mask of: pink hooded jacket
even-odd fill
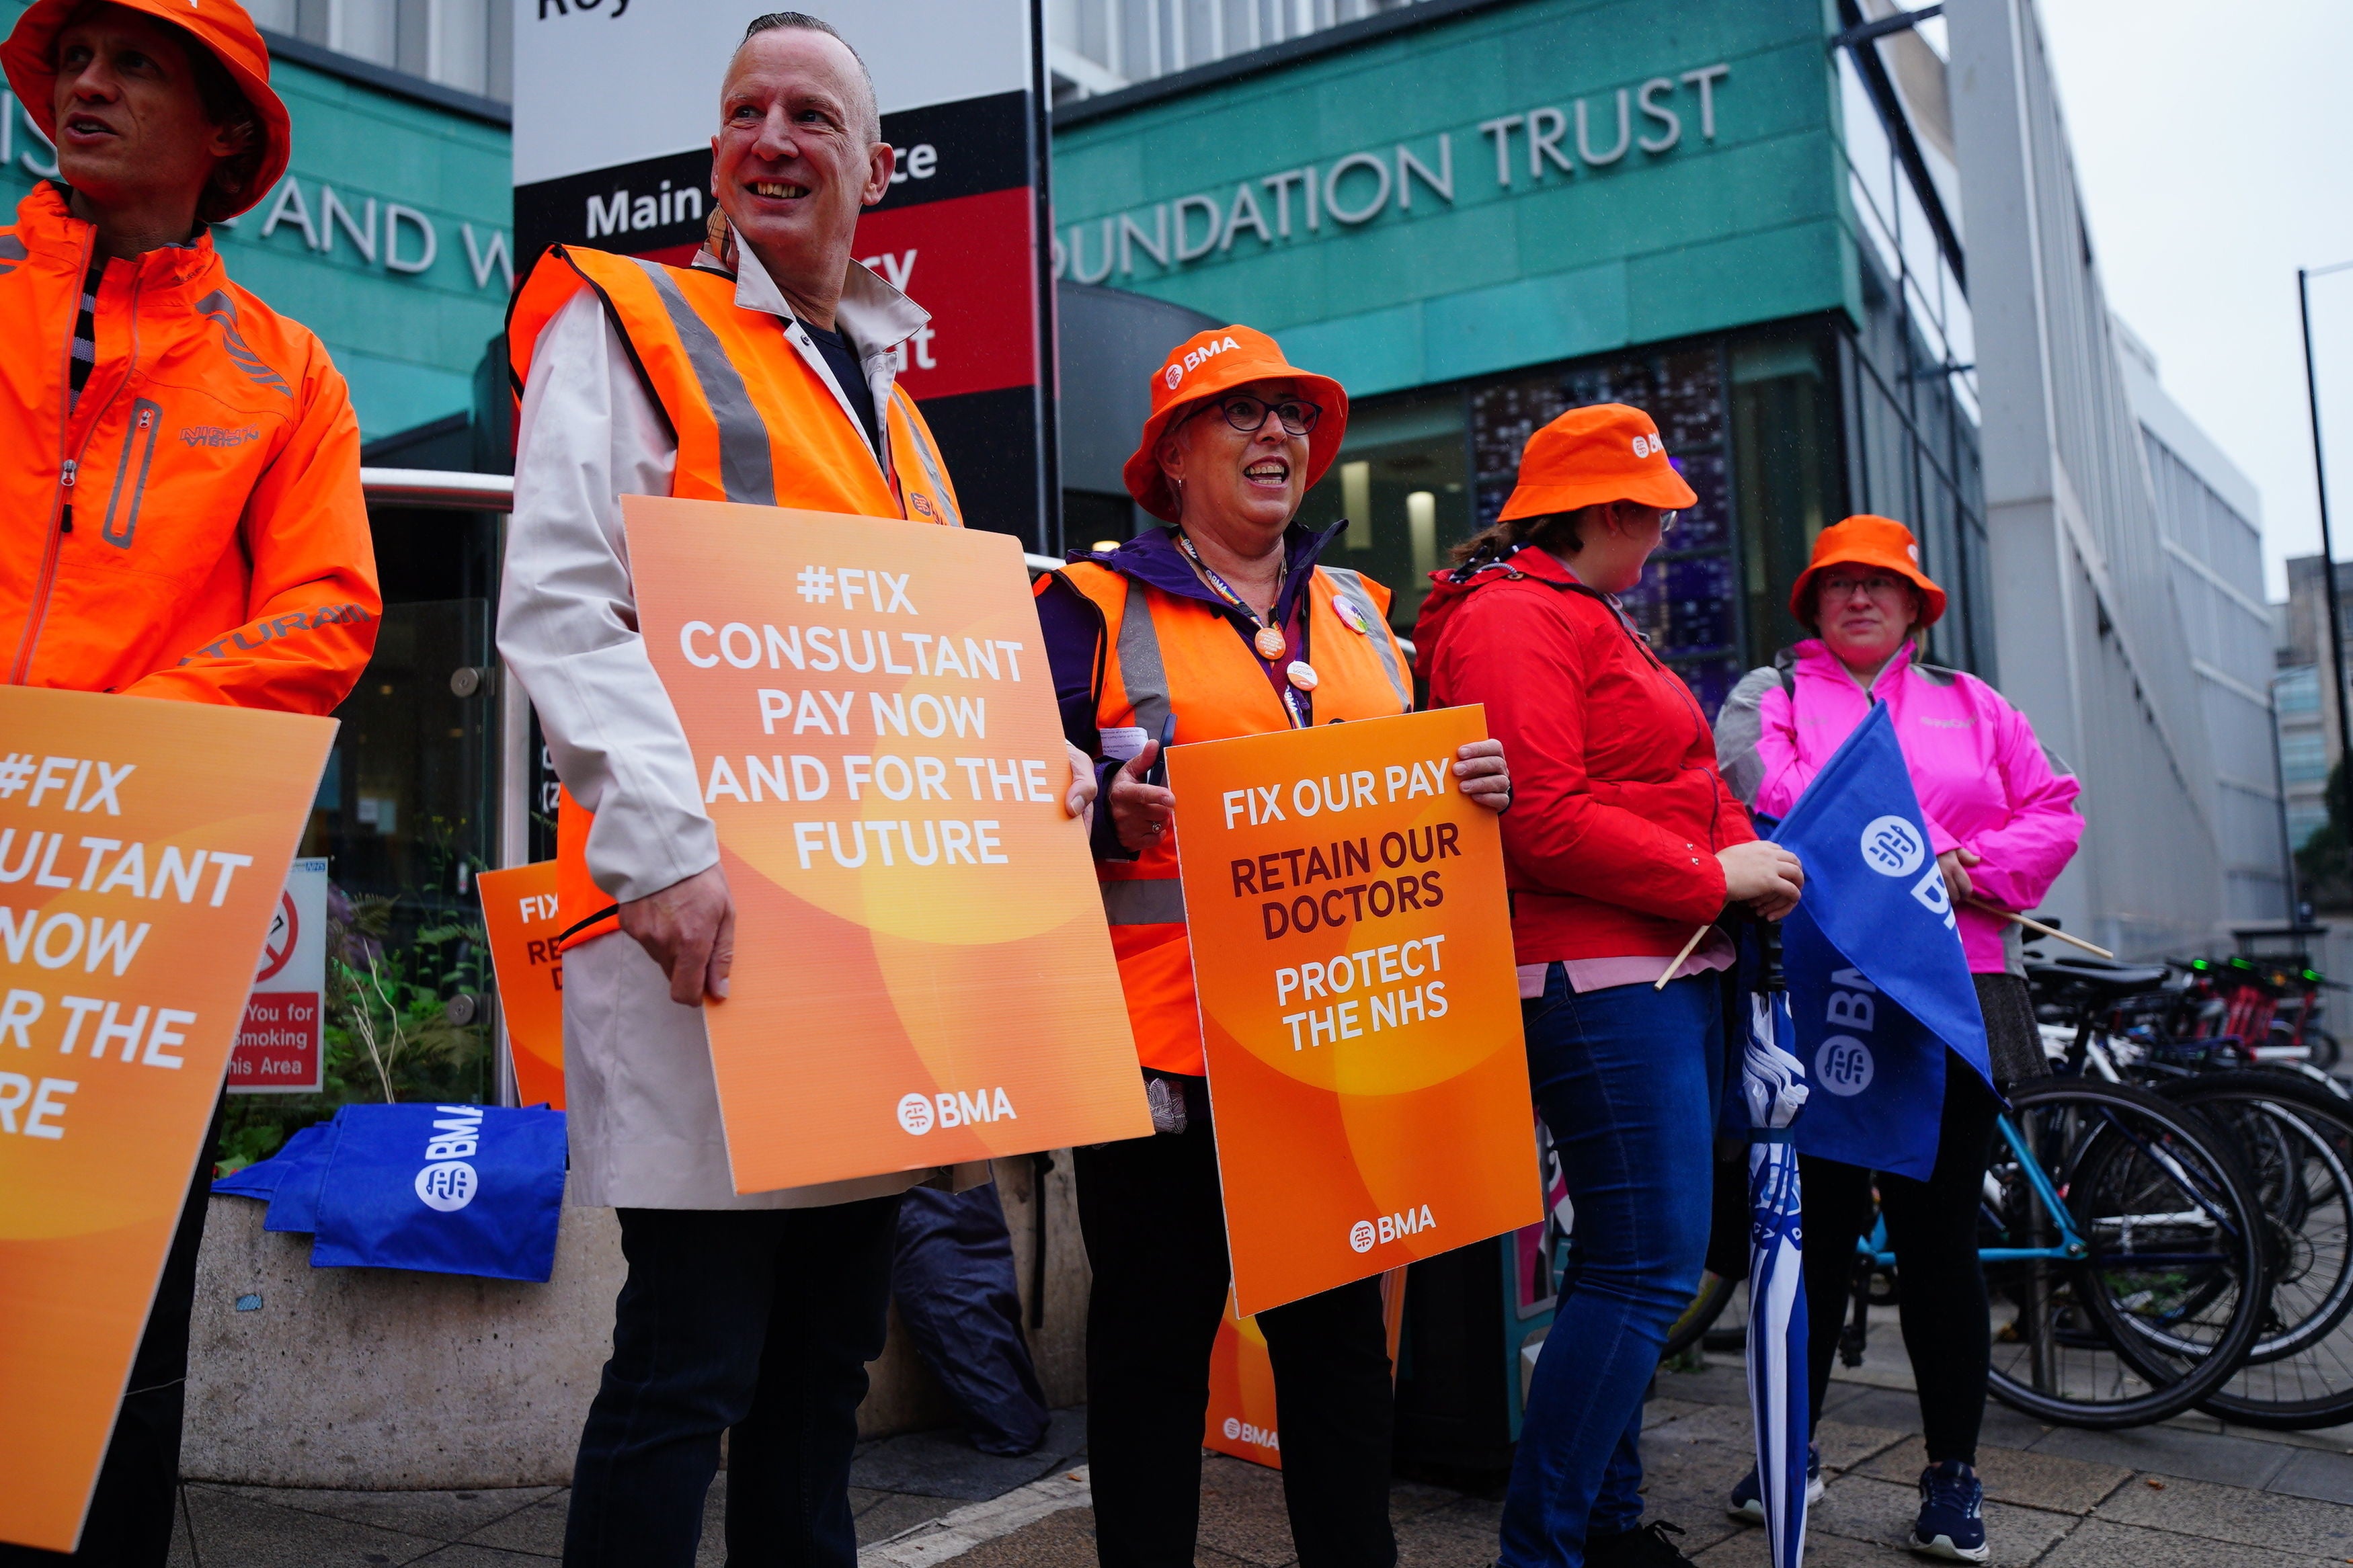
[[[2073,804],[2081,788],[2073,775],[2054,770],[2024,716],[1974,675],[1915,662],[1907,642],[1879,675],[1869,693],[1820,640],[1808,638],[1794,647],[1794,701],[1778,668],[1751,671],[1728,698],[1715,722],[1719,765],[1737,795],[1760,814],[1783,816],[1876,700],[1887,702],[1936,854],[1961,846],[1981,857],[1981,864],[1968,868],[1976,897],[2020,912],[2033,910],[2074,854],[2084,827]],[[1957,914],[1965,952],[1973,973],[2013,970],[2004,935],[2015,927],[1963,903]]]

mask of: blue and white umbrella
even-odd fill
[[[1802,1274],[1802,1237],[1799,1163],[1788,1131],[1809,1098],[1803,1064],[1789,1049],[1795,1033],[1785,991],[1751,994],[1749,1036],[1744,1053],[1743,1087],[1750,1115],[1749,1184],[1751,1212],[1747,1371],[1760,1496],[1773,1568],[1799,1568],[1805,1549],[1809,1448],[1808,1321]]]

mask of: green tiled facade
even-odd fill
[[[1503,5],[1066,126],[1055,137],[1055,205],[1063,275],[1144,292],[1276,332],[1292,353],[1366,395],[1841,308],[1858,314],[1826,24],[1821,0],[1766,0],[1670,8],[1622,0],[1535,0]],[[1270,228],[1279,226],[1269,177],[1314,164],[1324,183],[1336,162],[1356,153],[1385,164],[1390,195],[1376,216],[1351,226],[1324,209],[1309,233],[1299,183],[1289,184],[1291,235],[1262,239],[1246,214],[1208,255],[1161,264],[1122,222],[1151,237],[1181,197],[1204,196],[1231,216],[1246,184]],[[1526,123],[1501,132],[1482,125],[1536,110],[1572,169],[1546,157],[1535,176]],[[1359,162],[1337,187],[1344,206],[1362,210],[1380,179]],[[1206,243],[1208,205],[1196,201],[1183,214],[1188,245]],[[1451,201],[1399,157],[1399,149],[1444,179],[1451,142]],[[1620,91],[1629,93],[1630,145],[1614,160]],[[1607,162],[1579,155],[1578,104],[1584,104],[1587,144]],[[1680,121],[1671,146],[1665,120],[1642,112],[1646,100]],[[1498,180],[1498,137],[1506,138],[1511,184]],[[1126,245],[1107,256],[1104,219]]]
[[[509,132],[500,125],[280,59],[271,79],[292,115],[294,143],[290,174],[313,237],[329,247],[314,249],[282,184],[248,214],[214,232],[232,278],[321,335],[351,384],[364,437],[374,438],[470,409],[472,371],[502,322],[512,262]],[[20,104],[5,98],[0,200],[9,210],[49,167],[47,152]],[[370,261],[342,222],[327,233],[327,190],[364,229],[374,199],[375,258]],[[422,225],[431,227],[434,252],[430,265],[412,273],[387,265],[423,258]],[[417,215],[399,221],[396,252],[385,247],[386,211],[395,204]],[[14,26],[24,0],[0,0],[0,30]],[[280,223],[267,223],[283,198]]]

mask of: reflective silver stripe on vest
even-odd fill
[[[698,315],[661,265],[638,259],[668,312],[717,426],[721,478],[725,499],[732,502],[776,505],[776,490],[770,445],[766,426],[754,405],[741,376],[709,325]]]
[[[948,514],[947,521],[953,526],[963,527],[963,521],[951,496],[939,461],[914,415],[912,397],[894,383],[892,392],[894,398],[906,398],[909,405],[902,413],[919,459],[929,479],[933,492]]]
[[[1372,643],[1400,700],[1401,711],[1411,711],[1413,700],[1411,684],[1402,672],[1392,639],[1388,634],[1384,616],[1377,610],[1364,585],[1361,576],[1355,570],[1324,566],[1317,568],[1333,580],[1337,596],[1349,602],[1365,620],[1366,640]]]
[[[1128,700],[1138,724],[1149,739],[1158,742],[1166,731],[1170,710],[1166,674],[1145,587],[1139,580],[1129,576],[1122,625],[1117,640],[1117,654]]]
[[[1186,913],[1180,880],[1174,877],[1164,879],[1106,880],[1099,884],[1108,923],[1117,925],[1185,923]]]

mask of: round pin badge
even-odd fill
[[[1257,652],[1261,658],[1270,662],[1282,658],[1286,652],[1287,643],[1282,631],[1278,627],[1265,626],[1255,632],[1253,643]]]
[[[1320,678],[1313,667],[1303,661],[1294,660],[1287,666],[1286,675],[1289,681],[1294,688],[1303,691],[1312,691],[1318,686]]]
[[[1368,627],[1361,612],[1352,601],[1345,599],[1335,599],[1334,605],[1336,615],[1345,626],[1360,636],[1368,635]]]

